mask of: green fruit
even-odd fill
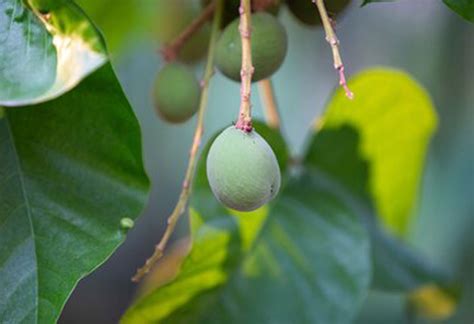
[[[308,0],[287,0],[287,4],[289,8],[291,13],[301,22],[307,25],[315,26],[316,25],[321,25],[321,20],[316,5],[312,1]],[[325,1],[325,4],[327,12],[330,17],[335,17],[346,8],[349,4],[351,0],[331,0],[329,1]]]
[[[157,0],[157,6],[155,10],[154,25],[154,32],[161,46],[163,46],[172,41],[200,14],[199,6],[196,6],[192,1],[186,0]],[[204,57],[207,51],[210,35],[210,29],[209,24],[206,24],[184,45],[179,54],[179,59],[184,62],[191,63],[195,62]]]
[[[239,17],[240,0],[224,0],[224,8],[221,27],[223,28],[230,24],[233,21]],[[280,4],[282,0],[265,0],[271,2],[269,6],[264,10],[274,15],[278,14],[280,8]],[[260,11],[257,5],[259,3],[254,1],[252,4],[252,11]],[[206,7],[212,0],[201,0],[202,7]]]
[[[252,26],[251,43],[252,61],[255,69],[252,81],[258,81],[269,77],[280,68],[283,62],[287,51],[287,35],[285,29],[275,17],[267,13],[261,12],[252,15],[251,22]],[[219,39],[216,48],[216,65],[221,72],[232,80],[240,81],[241,59],[242,53],[241,38],[239,30],[239,19],[235,19],[230,25],[226,27]]]
[[[252,211],[263,205],[275,197],[279,190],[281,178],[279,166],[276,157],[268,143],[255,131],[247,133],[233,126],[224,130],[214,141],[207,156],[207,175],[211,189],[218,200],[229,208],[241,211]]]
[[[200,93],[200,85],[194,74],[185,65],[178,63],[172,63],[165,66],[159,73],[156,80],[154,88],[154,100],[156,108],[159,114],[163,119],[173,123],[178,123],[186,121],[195,114],[199,107]]]

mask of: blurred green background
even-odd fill
[[[349,75],[368,67],[383,65],[401,69],[411,74],[429,90],[439,115],[439,128],[431,146],[421,189],[422,193],[410,233],[409,244],[423,253],[436,264],[459,276],[463,289],[463,296],[457,313],[444,323],[474,323],[474,52],[474,26],[457,16],[439,1],[425,0],[410,1],[404,0],[390,3],[378,3],[359,8],[356,0],[338,21],[337,30],[342,46],[342,52]],[[149,204],[125,243],[108,261],[95,272],[80,282],[66,306],[59,323],[116,323],[133,298],[137,286],[129,281],[135,271],[152,252],[154,245],[161,236],[167,217],[173,208],[178,196],[192,138],[195,120],[179,126],[167,125],[156,116],[151,100],[151,87],[157,72],[163,63],[157,53],[158,45],[153,35],[152,22],[156,14],[153,0],[141,0],[131,7],[120,0],[116,3],[79,0],[86,11],[92,12],[103,28],[113,53],[113,62],[123,87],[142,125],[146,167],[153,184]],[[331,92],[337,84],[336,74],[332,68],[331,55],[321,28],[312,29],[300,25],[284,8],[279,15],[289,33],[289,51],[284,64],[273,79],[283,124],[283,132],[295,155],[301,154],[307,133],[315,118],[321,114]],[[231,123],[236,117],[239,104],[239,85],[216,73],[211,83],[209,105],[205,123],[205,141],[217,130]],[[372,292],[368,299],[356,323],[409,323],[405,311],[403,296]],[[254,116],[261,119],[262,113],[257,88],[253,87]],[[186,222],[182,220],[177,238],[186,234]],[[196,73],[202,73],[202,65],[196,65]]]

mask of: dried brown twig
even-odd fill
[[[213,74],[214,64],[214,51],[221,19],[223,7],[223,0],[216,0],[215,11],[216,13],[214,17],[211,34],[205,71],[202,83],[202,89],[196,127],[192,145],[189,154],[189,160],[187,169],[181,192],[177,203],[167,222],[167,227],[164,234],[156,247],[153,254],[146,262],[144,266],[138,269],[131,281],[137,282],[147,274],[155,263],[163,256],[164,251],[171,236],[181,215],[185,212],[191,191],[191,185],[194,177],[197,160],[197,155],[200,145],[203,132],[203,125],[205,109],[208,102],[209,83]]]

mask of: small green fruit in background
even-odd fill
[[[154,23],[154,33],[161,47],[172,41],[200,14],[201,10],[198,4],[188,0],[156,0]],[[179,54],[179,59],[187,63],[193,63],[198,61],[204,57],[207,52],[208,45],[210,37],[210,30],[209,23],[202,27],[183,47]]]
[[[261,12],[252,15],[251,20],[252,26],[251,43],[252,61],[255,69],[252,81],[258,81],[269,77],[280,68],[283,62],[287,52],[287,35],[285,29],[275,17],[267,13]],[[239,30],[239,19],[236,19],[229,25],[224,30],[218,41],[216,51],[216,65],[221,72],[232,80],[240,81],[241,59],[242,54],[241,37]]]
[[[230,24],[233,21],[238,18],[240,14],[239,15],[240,0],[224,0],[224,10],[223,14],[221,27],[223,28]],[[267,5],[267,3],[252,1],[252,11],[262,11],[258,7],[260,3],[265,5],[266,7],[265,11],[270,13],[274,15],[277,15],[279,11],[281,2],[283,0],[264,0],[269,2]],[[201,4],[203,8],[207,6],[212,0],[201,0]]]
[[[194,115],[198,109],[201,91],[199,82],[191,70],[183,64],[177,63],[169,63],[159,73],[156,80],[154,88],[154,102],[159,115],[165,120],[174,123],[184,122]]]
[[[298,20],[304,24],[312,26],[320,25],[322,24],[316,5],[310,0],[287,0],[286,2],[291,12]],[[335,17],[347,7],[352,0],[331,0],[324,2],[327,12],[330,17]]]
[[[281,178],[278,162],[274,153],[268,143],[254,130],[248,133],[231,126],[224,130],[215,140],[211,146],[207,158],[207,175],[211,189],[218,200],[226,206],[239,211],[251,211],[260,207],[275,197],[279,191]]]

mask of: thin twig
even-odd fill
[[[251,11],[250,0],[241,0],[239,11],[240,13],[240,20],[239,29],[241,37],[242,49],[241,83],[241,100],[238,121],[237,119],[236,127],[246,132],[252,132],[251,102],[251,88],[252,76],[254,72],[254,68],[252,64],[251,47]]]
[[[152,267],[162,256],[169,240],[181,215],[185,212],[191,191],[191,185],[194,177],[197,158],[197,153],[199,149],[203,132],[204,113],[208,102],[209,83],[213,74],[214,64],[214,51],[222,14],[223,0],[215,0],[216,4],[216,15],[214,16],[206,66],[202,84],[202,89],[196,127],[192,145],[189,154],[189,161],[184,180],[181,193],[178,201],[172,213],[168,218],[166,230],[158,245],[156,245],[154,253],[146,262],[144,266],[138,269],[132,281],[137,282],[150,271]]]
[[[276,102],[271,79],[266,79],[258,82],[258,87],[261,100],[265,116],[267,123],[271,128],[276,129],[280,129],[280,118]]]
[[[182,48],[186,43],[196,32],[200,30],[205,23],[211,18],[215,10],[215,1],[212,1],[201,13],[198,17],[197,17],[170,43],[165,45],[161,50],[162,55],[165,61],[169,62],[175,60],[179,54],[179,53]]]
[[[326,41],[330,44],[332,51],[333,56],[334,68],[338,71],[339,75],[339,84],[344,88],[346,95],[349,99],[353,99],[354,95],[348,87],[345,76],[344,71],[344,66],[339,50],[339,41],[336,35],[332,26],[330,18],[328,16],[323,0],[312,0],[316,5],[318,9],[323,25],[326,35]]]

